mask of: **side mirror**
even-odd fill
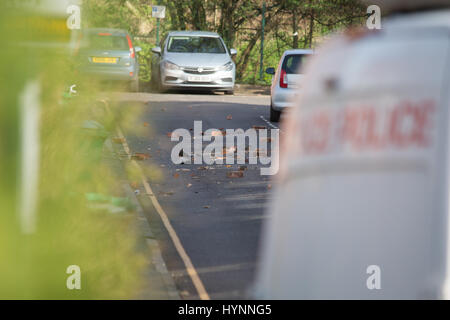
[[[156,54],[161,55],[161,48],[159,47],[154,47],[153,49],[152,47],[152,52]]]
[[[141,50],[142,52],[142,48],[138,46],[137,46],[134,48],[136,53],[140,52]]]
[[[235,49],[230,49],[230,55],[233,56],[237,55],[237,50]]]
[[[276,74],[275,73],[275,69],[272,67],[270,67],[266,69],[266,73],[272,75]]]

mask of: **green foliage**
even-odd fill
[[[259,77],[259,61],[261,18],[262,11],[261,0],[238,1],[234,0],[194,0],[190,1],[180,0],[159,0],[152,3],[167,6],[166,18],[161,21],[161,34],[169,30],[206,30],[218,32],[222,36],[229,47],[236,47],[240,53],[237,57],[236,61],[238,72],[237,77],[239,81],[246,83],[255,83]],[[365,7],[357,0],[267,0],[264,58],[264,66],[277,64],[283,50],[294,48],[308,48],[315,47],[322,37],[338,29],[364,23]],[[118,27],[126,29],[134,35],[147,38],[139,38],[138,44],[145,50],[140,54],[141,68],[141,80],[150,81],[150,65],[151,55],[150,50],[155,42],[156,34],[156,19],[151,18],[151,4],[144,0],[85,0],[84,4],[90,26],[107,27]],[[263,82],[269,83],[267,76]]]
[[[147,260],[136,249],[137,238],[133,231],[134,217],[126,214],[114,215],[104,208],[93,208],[86,200],[85,193],[100,193],[112,196],[121,196],[121,176],[99,157],[102,153],[103,141],[118,122],[94,102],[99,92],[95,86],[80,85],[80,98],[70,98],[63,94],[72,83],[85,84],[90,80],[73,74],[72,62],[65,47],[69,43],[59,41],[52,28],[35,31],[36,38],[26,42],[30,30],[21,30],[18,26],[28,21],[51,21],[48,16],[44,17],[19,11],[13,13],[4,8],[2,3],[0,7],[0,32],[3,36],[0,62],[0,178],[0,299],[106,299],[133,298],[140,287],[142,270]],[[36,103],[39,115],[39,156],[25,159],[37,165],[38,185],[33,190],[37,195],[34,230],[24,228],[23,221],[31,221],[22,216],[24,199],[22,189],[31,182],[23,164],[24,151],[32,147],[23,143],[24,132],[31,125],[21,122],[26,113],[20,108]],[[68,290],[65,283],[69,275],[66,271],[69,265],[78,265],[81,269],[81,290]],[[94,133],[82,128],[85,120],[94,120],[104,125],[105,129]],[[23,100],[26,84],[36,84],[40,93],[31,96],[31,100]],[[56,17],[54,21],[65,27],[65,18]]]

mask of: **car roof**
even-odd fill
[[[128,34],[128,32],[127,31],[123,29],[107,28],[88,28],[83,30],[85,31],[83,32],[90,33],[110,33],[113,35],[120,36],[120,35],[124,36]]]
[[[284,56],[294,54],[312,54],[315,52],[311,49],[289,49],[291,50],[287,50],[284,52]]]
[[[388,26],[391,30],[401,29],[405,29],[405,28],[409,30],[413,29],[434,28],[450,28],[450,9],[444,9],[440,10],[434,10],[422,12],[418,12],[403,14],[395,15],[386,21],[385,26]]]
[[[219,34],[215,32],[203,31],[172,31],[167,34],[170,36],[197,36],[216,37],[220,37],[220,35]]]
[[[362,2],[368,5],[375,5],[379,6],[383,14],[386,13],[391,13],[414,12],[425,12],[423,11],[442,9],[450,7],[450,0],[362,0]]]

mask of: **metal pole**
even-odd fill
[[[262,82],[263,78],[263,67],[264,49],[264,38],[265,20],[266,2],[265,0],[263,1],[262,14],[261,39],[260,58],[260,73],[259,78]]]
[[[159,36],[160,22],[160,18],[157,18],[156,33],[156,46],[159,46]]]

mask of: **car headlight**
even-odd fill
[[[227,71],[231,71],[233,68],[233,64],[231,61],[227,63],[220,67],[219,70]]]
[[[177,65],[171,62],[167,61],[165,61],[164,64],[164,68],[168,70],[180,70],[180,67]]]

